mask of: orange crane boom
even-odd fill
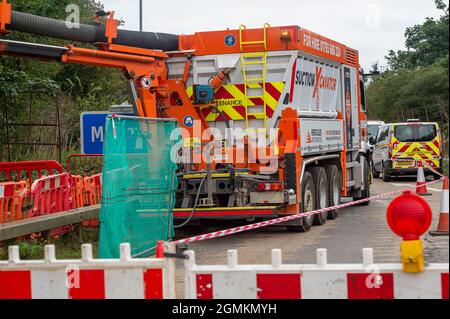
[[[0,34],[6,34],[15,30],[50,36],[96,44],[95,50],[72,45],[58,47],[4,40],[0,39],[0,54],[122,69],[129,83],[135,114],[142,117],[159,118],[176,118],[182,131],[183,155],[188,154],[192,160],[181,164],[175,216],[181,218],[268,219],[337,205],[343,196],[361,199],[370,196],[370,170],[371,154],[366,145],[367,119],[364,106],[364,85],[360,71],[358,52],[342,44],[297,26],[272,27],[266,23],[261,29],[248,29],[243,25],[239,29],[196,33],[192,35],[141,34],[120,30],[112,12],[101,12],[107,18],[104,26],[83,25],[79,34],[64,29],[60,21],[37,17],[39,27],[34,29],[27,25],[28,15],[13,11],[7,0],[0,0]],[[224,138],[215,140],[214,130],[218,124],[230,129],[232,125],[243,127],[245,133],[242,144],[230,143]],[[313,223],[309,215],[287,226],[292,231],[308,231]],[[323,225],[328,218],[336,218],[336,211],[312,217],[316,224]],[[250,133],[262,133],[266,138],[264,143],[254,142]],[[220,146],[219,154],[212,152],[212,141]],[[200,200],[202,208],[198,210],[197,201],[200,195],[208,197]],[[54,26],[57,30],[47,31],[45,24]],[[267,141],[271,129],[273,140]],[[203,181],[207,176],[208,180],[205,187]]]

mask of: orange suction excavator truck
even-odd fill
[[[239,29],[203,32],[185,35],[120,30],[112,12],[98,13],[106,18],[105,24],[80,25],[73,29],[68,27],[65,22],[14,11],[6,0],[0,0],[0,33],[6,35],[10,32],[19,31],[85,43],[95,44],[96,48],[82,48],[72,44],[62,47],[13,41],[0,38],[0,54],[33,58],[52,61],[117,68],[122,70],[129,84],[135,114],[141,117],[177,119],[183,143],[177,153],[179,184],[174,218],[184,223],[202,220],[265,220],[337,205],[342,201],[370,197],[371,154],[367,142],[367,125],[363,79],[357,51],[337,42],[297,26],[272,27],[268,23],[258,29],[248,29],[242,24]],[[313,224],[322,225],[337,217],[337,211],[298,219],[282,226],[291,231],[308,231]]]

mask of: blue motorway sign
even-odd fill
[[[106,117],[112,113],[109,112],[85,112],[81,114],[80,133],[81,131],[81,150],[82,154],[103,154],[103,146],[105,131]]]

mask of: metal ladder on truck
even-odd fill
[[[239,30],[240,46],[242,52],[246,46],[264,46],[264,52],[246,53],[241,53],[241,61],[244,84],[244,95],[243,104],[245,111],[246,129],[249,130],[249,118],[254,117],[259,120],[263,120],[264,124],[264,129],[258,129],[258,132],[263,132],[267,135],[267,109],[266,84],[267,62],[267,30],[270,26],[267,22],[264,26],[264,36],[263,40],[253,41],[244,41],[244,34],[246,29],[246,25],[241,25]],[[254,104],[250,99],[259,99],[263,101],[262,106],[263,110],[258,112],[251,111],[259,106]],[[262,90],[262,94],[255,94],[249,95],[249,90],[255,91]],[[252,76],[248,74],[252,72]]]

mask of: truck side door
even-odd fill
[[[347,150],[354,150],[359,149],[360,143],[359,139],[360,135],[359,120],[358,90],[359,82],[359,76],[357,70],[354,68],[345,66],[343,69],[344,77],[344,88],[343,92],[344,96],[344,111],[345,117],[347,146]]]

